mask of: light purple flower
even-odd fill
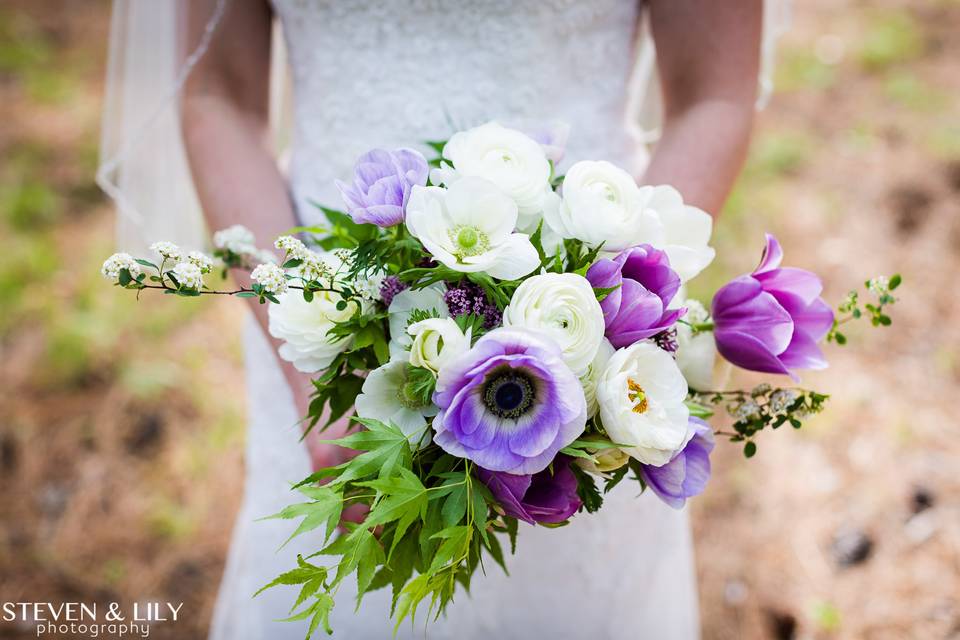
[[[601,302],[606,327],[605,334],[616,348],[625,347],[655,335],[669,328],[685,313],[686,309],[667,309],[668,305],[680,287],[680,277],[672,270],[666,253],[649,245],[643,244],[626,250],[612,259],[600,259],[585,274],[594,288],[618,287],[610,292]]]
[[[516,475],[477,468],[477,476],[491,491],[494,497],[508,515],[532,524],[539,523],[555,524],[567,520],[579,509],[582,503],[577,493],[577,480],[570,468],[570,460],[565,456],[558,456],[551,467],[536,474]]]
[[[433,400],[441,408],[433,423],[435,432],[434,441],[444,450],[454,456],[468,458],[487,470],[517,474],[534,474],[546,468],[561,448],[568,445],[583,432],[586,419],[586,404],[579,380],[563,362],[559,347],[550,339],[528,330],[501,327],[485,335],[468,351],[444,366],[440,372]]]
[[[792,369],[822,369],[828,365],[817,344],[831,329],[834,316],[832,310],[820,297],[822,283],[815,274],[805,270],[779,266],[783,256],[780,245],[772,235],[766,234],[766,245],[760,264],[751,274],[738,277],[720,289],[713,298],[712,311],[715,338],[720,354],[733,364],[748,370],[796,376]]]
[[[336,180],[336,185],[345,201],[349,215],[358,224],[372,223],[383,228],[403,223],[406,205],[413,185],[426,185],[429,168],[424,156],[416,150],[403,148],[394,151],[374,149],[360,157],[355,167],[352,185]]]
[[[676,509],[683,507],[687,498],[698,495],[703,492],[710,477],[711,465],[709,456],[714,447],[714,436],[711,427],[699,418],[689,417],[688,428],[692,435],[685,447],[666,464],[662,466],[641,465],[641,476],[645,483],[667,504]]]

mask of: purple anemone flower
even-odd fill
[[[685,313],[686,309],[667,309],[668,305],[677,292],[681,284],[678,274],[672,270],[666,253],[645,244],[625,250],[614,258],[598,260],[587,272],[586,277],[594,288],[619,287],[609,292],[601,302],[606,327],[605,334],[616,348],[625,347],[655,335],[669,328]]]
[[[427,162],[421,153],[412,149],[400,149],[393,151],[382,149],[374,149],[360,157],[355,166],[353,184],[347,184],[338,180],[336,184],[347,206],[347,210],[353,221],[359,224],[371,223],[381,227],[390,227],[403,222],[405,208],[413,185],[426,185],[429,169]]]
[[[564,456],[558,456],[553,465],[552,470],[548,468],[536,474],[517,475],[490,471],[481,468],[477,468],[477,476],[491,491],[494,497],[508,515],[532,524],[539,523],[555,524],[567,520],[579,509],[582,503],[577,493],[577,480],[570,468],[570,460]]]
[[[688,426],[688,435],[692,435],[685,447],[666,464],[659,467],[648,465],[641,465],[641,476],[645,483],[667,504],[676,509],[682,508],[687,498],[698,495],[703,492],[710,477],[711,471],[710,454],[715,444],[713,431],[706,421],[690,416]]]
[[[793,369],[822,369],[828,365],[817,343],[830,331],[834,318],[833,311],[820,297],[822,283],[814,273],[802,269],[779,267],[784,253],[774,236],[767,234],[766,245],[760,264],[751,274],[738,277],[718,290],[712,301],[712,314],[715,327],[714,335],[720,354],[731,363],[745,369],[761,372],[787,374],[796,379]]]
[[[485,335],[468,351],[441,369],[433,399],[440,409],[433,423],[435,432],[434,441],[444,450],[454,456],[468,458],[487,470],[517,474],[535,474],[546,468],[561,448],[568,445],[583,432],[586,420],[586,404],[579,380],[563,362],[559,347],[550,339],[528,330],[501,327]]]

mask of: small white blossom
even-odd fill
[[[186,289],[199,290],[203,285],[203,272],[199,266],[191,262],[181,262],[176,265],[172,271],[174,276],[181,286]]]
[[[176,261],[180,261],[183,257],[183,252],[175,243],[165,241],[154,242],[150,247],[150,249],[162,257],[160,258]]]
[[[868,290],[875,293],[883,293],[887,291],[889,287],[889,279],[884,276],[879,276],[868,280],[867,285]]]
[[[354,290],[363,298],[370,301],[376,301],[380,299],[380,290],[386,274],[380,270],[355,279],[351,283]]]
[[[309,252],[305,244],[295,237],[289,235],[285,235],[277,238],[274,245],[277,249],[284,251],[288,259],[304,259]]]
[[[191,251],[187,256],[187,261],[192,264],[196,265],[200,270],[202,274],[207,274],[212,271],[214,264],[213,260],[208,256],[198,251]]]
[[[752,400],[747,400],[733,407],[733,416],[739,420],[747,420],[759,417],[760,413],[760,408],[758,404]]]
[[[276,264],[269,263],[265,263],[257,266],[251,273],[251,278],[263,287],[267,292],[275,294],[284,294],[288,289],[288,282],[284,270]]]
[[[113,281],[118,281],[121,270],[127,269],[133,279],[136,279],[141,273],[141,269],[139,265],[132,256],[126,253],[115,253],[108,258],[103,264],[101,270],[102,275],[106,278]]]
[[[320,279],[331,275],[331,269],[320,254],[307,250],[301,258],[302,262],[297,271],[298,275],[302,278],[309,281]]]
[[[254,250],[255,236],[249,229],[241,225],[237,224],[218,231],[213,234],[213,244],[215,248],[229,251],[239,254],[244,254],[249,253]]]
[[[783,411],[793,403],[800,395],[795,390],[789,389],[781,389],[774,392],[770,398],[770,406],[773,411],[778,413]]]

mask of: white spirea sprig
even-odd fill
[[[289,286],[284,270],[276,264],[270,263],[265,263],[257,266],[251,273],[251,279],[262,286],[265,291],[274,294],[282,294],[287,292]]]
[[[255,244],[255,236],[250,230],[242,225],[237,224],[218,231],[213,234],[213,244],[216,249],[225,250],[241,255],[251,253],[256,251]]]
[[[201,289],[203,285],[203,273],[200,267],[192,262],[180,262],[173,268],[172,272],[177,281],[183,289],[197,290]]]
[[[154,243],[150,247],[150,249],[158,254],[158,255],[165,260],[179,261],[183,259],[183,251],[175,244],[168,241],[159,241]]]
[[[318,281],[331,275],[331,270],[328,264],[324,262],[321,256],[311,251],[307,251],[301,259],[302,262],[298,269],[298,275],[305,280],[310,281]]]
[[[191,251],[187,256],[187,262],[188,262],[198,267],[202,274],[207,274],[211,272],[214,266],[214,261],[208,256],[198,251]]]
[[[102,264],[101,273],[105,278],[115,282],[119,281],[120,270],[127,269],[134,281],[141,273],[141,267],[132,256],[126,253],[114,253]]]
[[[310,252],[302,241],[290,235],[284,235],[277,238],[274,245],[277,249],[284,251],[288,259],[296,259],[303,260]]]

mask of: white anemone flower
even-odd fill
[[[446,188],[414,186],[407,207],[406,225],[410,231],[439,262],[459,272],[484,272],[493,277],[504,280],[518,279],[532,272],[540,263],[539,257],[528,236],[514,231],[518,221],[518,212],[516,203],[488,180],[472,177],[462,177]]]
[[[611,441],[624,445],[623,451],[646,465],[661,466],[669,462],[686,444],[693,432],[688,427],[689,411],[685,404],[688,388],[684,378],[671,355],[650,342],[639,342],[614,353],[600,377],[596,390],[603,425]]]
[[[410,440],[411,445],[421,448],[429,444],[432,435],[426,419],[436,415],[438,408],[432,403],[422,404],[411,392],[407,378],[408,364],[400,361],[392,361],[370,372],[364,382],[361,393],[356,397],[355,406],[358,416],[376,420],[397,426]]]

